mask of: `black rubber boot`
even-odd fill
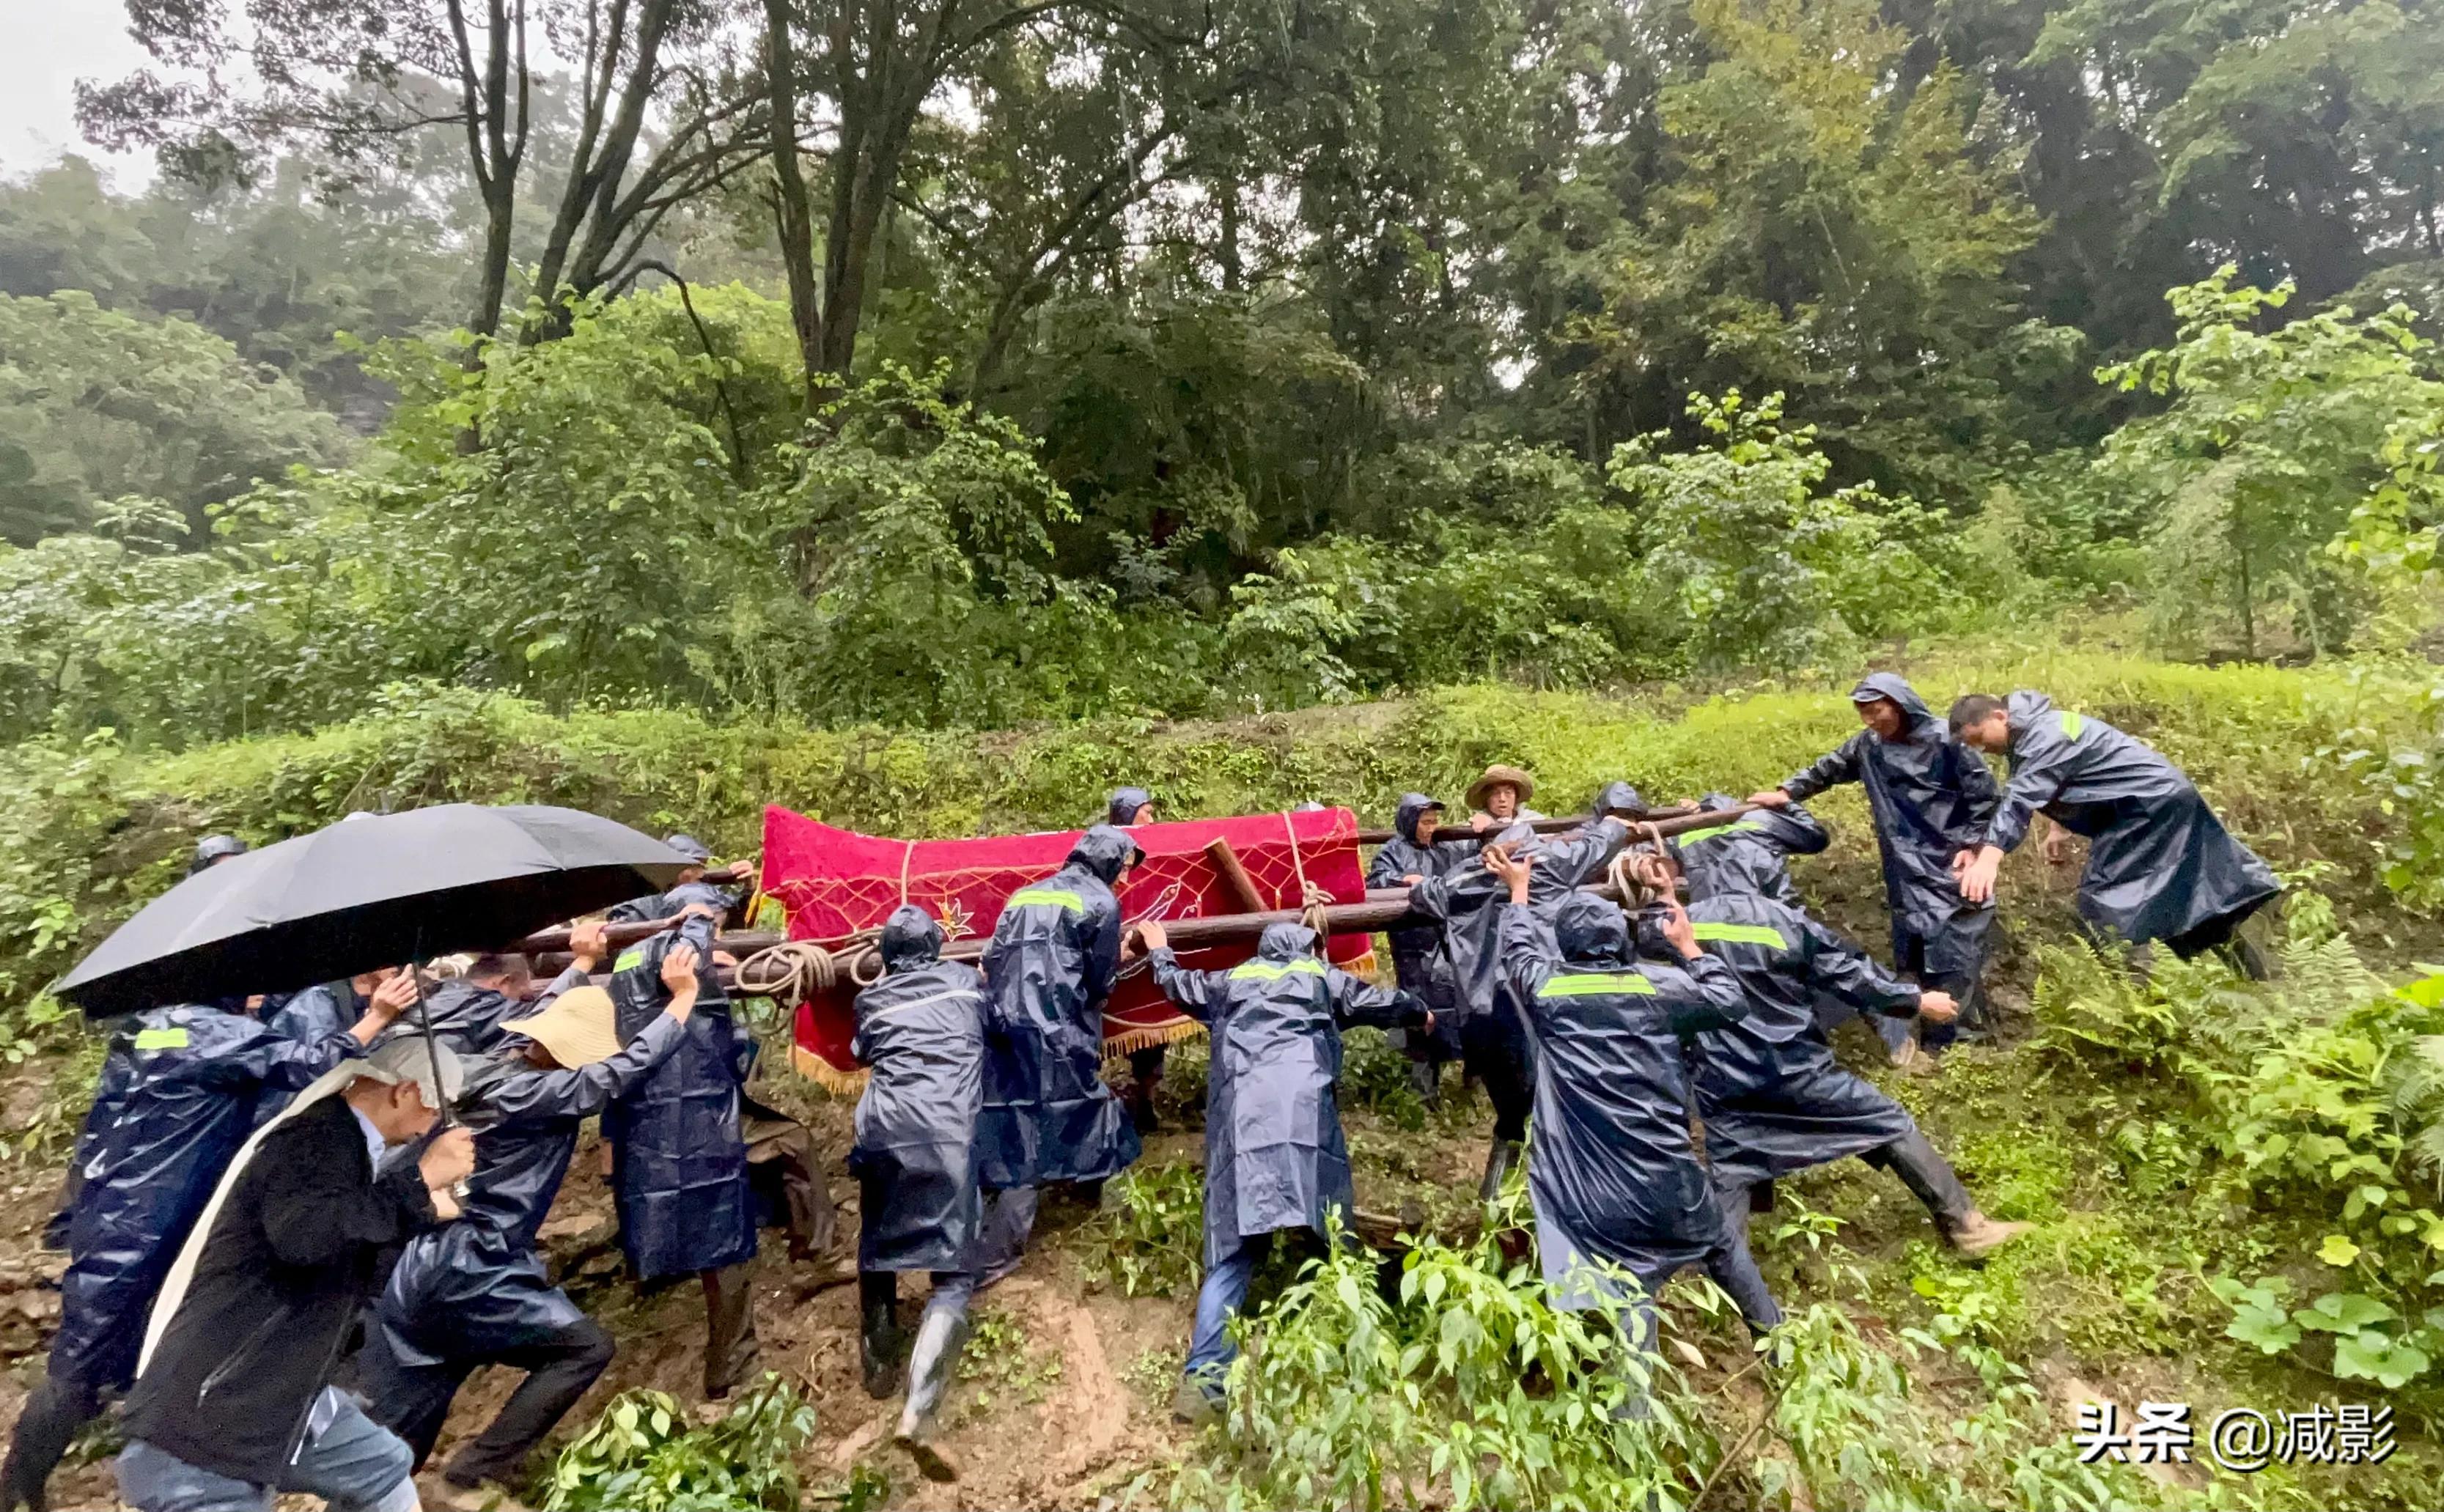
[[[894,1441],[913,1456],[921,1473],[929,1480],[947,1483],[957,1480],[956,1469],[935,1445],[937,1417],[960,1352],[970,1331],[965,1315],[930,1309],[919,1325],[911,1359],[908,1394]]]
[[[896,1315],[897,1273],[887,1272],[862,1272],[860,1277],[861,1316],[861,1355],[863,1387],[869,1397],[879,1400],[892,1396],[902,1389],[900,1351],[903,1342]]]
[[[1518,1163],[1525,1148],[1520,1141],[1496,1138],[1491,1145],[1479,1193],[1480,1200],[1489,1203],[1498,1200],[1509,1173]]]

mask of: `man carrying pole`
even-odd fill
[[[1009,895],[999,916],[983,966],[992,1004],[983,1106],[977,1128],[976,1153],[983,1187],[991,1196],[979,1261],[980,1284],[991,1285],[1017,1267],[1032,1230],[1041,1185],[1070,1181],[1099,1198],[1101,1183],[1135,1163],[1142,1144],[1124,1109],[1101,1078],[1103,1011],[1119,971],[1121,920],[1116,889],[1143,855],[1122,830],[1107,824],[1091,827],[1075,844],[1063,869]]]
[[[907,1392],[896,1437],[930,1480],[954,1481],[956,1471],[935,1444],[935,1420],[968,1332],[967,1308],[977,1282],[972,1264],[983,1213],[973,1144],[984,1082],[986,997],[983,979],[970,966],[939,959],[943,936],[939,923],[918,907],[903,904],[889,916],[879,938],[885,974],[858,996],[853,1055],[872,1070],[857,1108],[850,1165],[862,1188],[859,1256],[863,1387],[879,1399],[898,1389],[903,1340],[897,1317],[898,1276],[907,1271],[930,1272],[931,1289],[914,1341]]]
[[[1432,1030],[1401,1029],[1394,1031],[1398,1045],[1410,1060],[1414,1083],[1430,1107],[1439,1101],[1441,1067],[1460,1055],[1452,1017],[1453,980],[1440,931],[1431,923],[1414,923],[1394,927],[1388,933],[1397,982],[1435,1015],[1436,1026]],[[1413,792],[1402,795],[1395,810],[1394,837],[1379,847],[1369,865],[1364,883],[1370,890],[1410,886],[1444,875],[1474,859],[1463,847],[1435,843],[1445,805],[1428,795]]]
[[[1839,1065],[1817,1023],[1816,1003],[1828,996],[1861,1013],[1944,1022],[1957,1010],[1948,994],[1896,980],[1854,946],[1796,908],[1756,894],[1723,888],[1689,905],[1694,938],[1707,953],[1730,967],[1749,999],[1750,1011],[1741,1021],[1700,1041],[1695,1085],[1710,1167],[1732,1223],[1744,1233],[1756,1192],[1777,1178],[1853,1154],[1897,1174],[1928,1209],[1945,1242],[1965,1256],[1981,1257],[2024,1231],[2027,1225],[1994,1222],[1980,1211],[1956,1175],[1897,1101]]]
[[[1697,948],[1687,915],[1673,902],[1662,924],[1666,961],[1638,960],[1628,922],[1620,907],[1588,893],[1568,893],[1552,911],[1550,930],[1532,899],[1532,876],[1543,860],[1497,845],[1485,852],[1484,866],[1506,892],[1500,918],[1505,973],[1532,1023],[1537,1043],[1535,1092],[1537,1140],[1528,1170],[1543,1274],[1555,1307],[1589,1310],[1607,1293],[1629,1305],[1627,1347],[1650,1348],[1656,1293],[1682,1266],[1700,1263],[1739,1307],[1751,1330],[1760,1334],[1781,1321],[1781,1312],[1699,1165],[1689,1136],[1686,1041],[1704,1040],[1743,1020],[1750,1006],[1730,970]],[[1628,1271],[1638,1290],[1622,1297],[1599,1264]]]
[[[1493,1201],[1521,1154],[1534,1097],[1535,1076],[1526,1006],[1503,967],[1509,942],[1502,923],[1508,890],[1501,877],[1488,867],[1464,865],[1441,876],[1429,878],[1410,889],[1409,905],[1416,916],[1440,923],[1453,971],[1459,1039],[1468,1068],[1481,1079],[1494,1107],[1495,1122],[1479,1194],[1483,1201]],[[1523,821],[1502,833],[1496,847],[1534,861],[1529,896],[1535,911],[1548,922],[1572,890],[1600,876],[1630,837],[1624,821],[1607,816],[1566,837],[1539,837]]]
[[[1158,922],[1137,927],[1157,983],[1175,1006],[1210,1025],[1213,1046],[1206,1127],[1203,1282],[1175,1413],[1193,1423],[1211,1417],[1223,1399],[1225,1375],[1236,1350],[1228,1329],[1244,1301],[1255,1266],[1278,1231],[1305,1230],[1322,1239],[1336,1221],[1345,1228],[1356,1207],[1351,1171],[1336,1105],[1343,1025],[1432,1028],[1432,1015],[1406,991],[1376,987],[1321,960],[1315,932],[1304,925],[1278,923],[1265,928],[1254,958],[1222,972],[1181,968]]]
[[[607,1367],[614,1354],[613,1338],[548,1281],[536,1241],[575,1152],[582,1126],[660,1064],[679,1044],[697,998],[696,952],[684,945],[663,956],[658,976],[671,994],[663,1010],[623,1045],[616,1031],[614,1004],[605,989],[583,984],[583,967],[572,967],[534,1015],[504,1023],[509,1047],[472,1067],[460,1104],[476,1128],[475,1163],[459,1222],[412,1239],[393,1270],[359,1369],[376,1420],[406,1440],[419,1468],[430,1453],[460,1385],[479,1366],[502,1363],[526,1375],[480,1436],[461,1447],[442,1473],[450,1486],[471,1492],[488,1483],[515,1487],[530,1453]],[[576,951],[581,961],[600,953],[600,926],[580,926]]]

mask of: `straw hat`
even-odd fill
[[[616,1029],[616,1007],[606,988],[582,985],[565,991],[538,1015],[502,1023],[501,1029],[531,1039],[544,1046],[563,1068],[576,1069],[608,1059],[622,1047]]]
[[[1534,781],[1526,771],[1510,765],[1496,764],[1488,766],[1482,775],[1470,785],[1465,794],[1465,802],[1472,809],[1485,809],[1490,789],[1496,785],[1509,784],[1516,788],[1519,805],[1524,806],[1534,793]]]

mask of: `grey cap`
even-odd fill
[[[454,1104],[464,1087],[463,1068],[458,1057],[446,1043],[428,1044],[425,1035],[410,1032],[388,1036],[365,1056],[353,1062],[359,1079],[371,1079],[393,1085],[411,1080],[417,1085],[427,1107],[439,1111]],[[433,1078],[436,1058],[441,1077],[440,1097],[436,1097]]]

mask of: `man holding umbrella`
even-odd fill
[[[268,1512],[278,1492],[320,1494],[333,1508],[413,1512],[419,1506],[405,1446],[328,1383],[372,1289],[382,1250],[457,1212],[450,1189],[472,1171],[472,1135],[461,1125],[425,1140],[457,1086],[455,1057],[418,1036],[400,1036],[321,1079],[242,1153],[164,1289],[124,1416],[129,1444],[115,1465],[122,1498],[142,1512]],[[415,1158],[386,1159],[388,1148],[421,1142]]]
[[[120,1329],[162,1277],[171,1234],[199,1221],[197,1197],[251,1121],[254,1090],[268,1080],[293,1086],[324,1066],[333,1069],[259,1138],[288,1145],[307,1124],[349,1134],[336,1152],[311,1147],[306,1184],[372,1166],[364,1122],[394,1142],[433,1121],[397,1100],[400,1059],[422,1057],[428,1108],[441,1107],[451,1058],[430,1036],[394,1037],[376,1056],[387,1092],[359,1091],[317,1108],[313,1095],[339,1087],[354,1056],[414,1002],[421,1022],[420,980],[410,971],[384,985],[355,1031],[321,1044],[298,1045],[225,1008],[158,1008],[157,1005],[241,1002],[253,991],[296,988],[462,948],[487,949],[676,877],[686,859],[653,839],[600,817],[556,806],[445,804],[335,825],[215,864],[151,902],[52,986],[56,995],[96,1016],[138,1014],[129,1053],[165,1057],[157,1085],[166,1108],[196,1111],[173,1121],[164,1145],[124,1092],[104,1145],[125,1180],[105,1183],[76,1225],[112,1246],[92,1267],[109,1300],[101,1357],[124,1371],[138,1362]],[[240,1268],[240,1283],[304,1287],[297,1297],[251,1295],[259,1343],[276,1334],[293,1344],[297,1316],[321,1316],[320,1282],[287,1260],[287,1274]],[[328,1242],[341,1273],[355,1271],[364,1241],[404,1238],[396,1205],[379,1223],[370,1218],[334,1238],[319,1216],[292,1231],[276,1217],[257,1234],[268,1245]],[[154,1392],[174,1438],[196,1404],[172,1404],[147,1377],[137,1396]],[[28,1501],[41,1494],[30,1451],[9,1490]],[[206,1336],[179,1351],[190,1361],[239,1342]],[[153,1312],[157,1325],[177,1315],[176,1279]],[[271,1210],[260,1185],[230,1206]],[[446,1186],[467,1171],[462,1162],[449,1174],[428,1166],[430,1183]],[[159,1182],[164,1149],[178,1161],[176,1183]],[[463,1151],[470,1141],[454,1131],[434,1146]],[[359,1205],[336,1200],[330,1211],[345,1215]],[[388,1113],[368,1105],[383,1096],[395,1099]],[[343,1303],[352,1321],[361,1298]]]
[[[361,1376],[376,1420],[406,1439],[419,1466],[430,1452],[460,1384],[480,1365],[498,1362],[527,1374],[483,1433],[454,1456],[443,1478],[457,1489],[516,1481],[531,1450],[597,1379],[615,1353],[612,1338],[548,1281],[535,1243],[576,1149],[581,1125],[658,1065],[678,1044],[697,997],[696,953],[683,945],[662,958],[659,975],[672,993],[664,1011],[623,1045],[615,1029],[615,1006],[607,991],[577,979],[531,1015],[504,1024],[514,1047],[475,1064],[460,1105],[481,1128],[462,1221],[412,1239],[393,1271],[380,1306],[380,1329],[361,1358]],[[574,951],[581,961],[599,950],[601,926],[580,927]]]
[[[229,1163],[256,1123],[260,1097],[293,1093],[369,1044],[414,1001],[413,984],[397,977],[378,990],[351,1030],[308,1041],[293,1041],[241,1012],[243,999],[164,1007],[139,1014],[113,1039],[107,1117],[96,1123],[68,1231],[70,1263],[62,1282],[62,1318],[46,1377],[21,1412],[0,1484],[0,1507],[43,1506],[46,1478],[80,1428],[99,1414],[102,1392],[124,1390],[133,1378],[145,1318],[166,1273]]]

